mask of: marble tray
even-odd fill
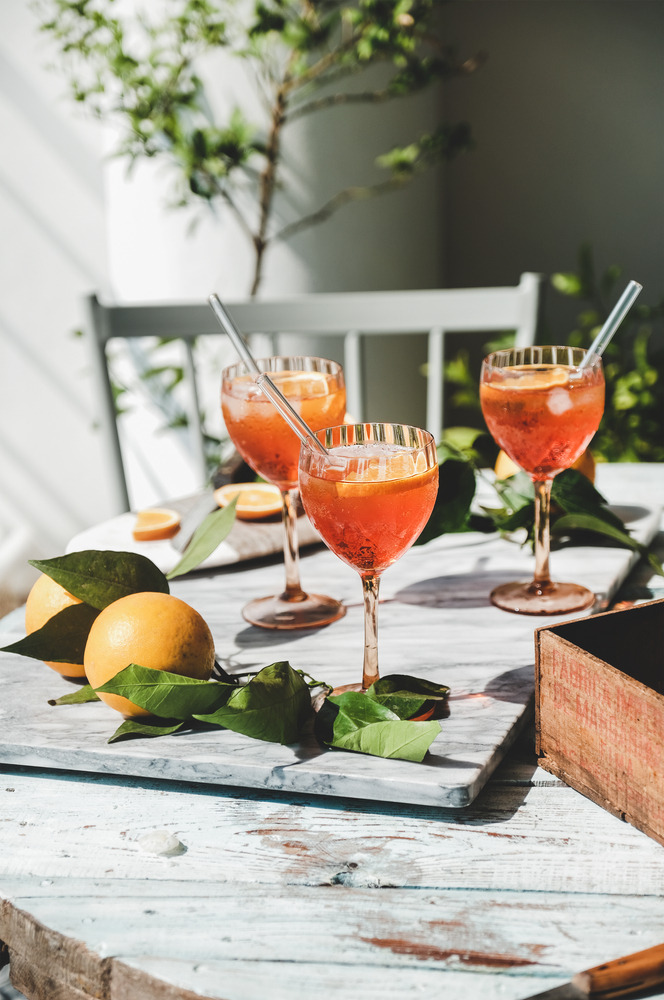
[[[135,740],[109,745],[105,742],[120,722],[118,715],[102,703],[51,707],[46,702],[72,689],[71,684],[37,661],[0,653],[0,763],[182,780],[322,795],[459,808],[471,803],[528,718],[533,696],[533,629],[543,621],[502,612],[489,604],[488,593],[499,582],[532,577],[533,557],[517,545],[496,537],[466,539],[448,536],[412,550],[383,577],[379,618],[381,673],[404,672],[436,679],[451,686],[450,717],[441,722],[441,732],[422,764],[321,749],[310,735],[300,745],[284,747],[252,740],[227,731],[186,732],[153,740]],[[252,597],[281,590],[284,566],[274,557],[196,574],[174,581],[171,591],[197,608],[210,624],[220,661],[229,671],[252,669],[285,659],[334,685],[360,680],[363,643],[361,593],[357,575],[320,546],[302,555],[302,576],[305,587],[334,594],[346,601],[347,615],[339,621],[319,631],[273,633],[245,625],[240,608]],[[607,601],[637,559],[628,549],[601,547],[568,547],[552,554],[553,578],[579,581],[598,594],[598,607]],[[632,507],[630,526],[638,540],[648,542],[657,530],[661,512],[653,507]],[[20,636],[19,616],[11,615],[4,624],[3,646]]]

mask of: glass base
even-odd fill
[[[343,617],[346,612],[345,606],[338,601],[323,595],[309,594],[298,600],[286,600],[283,595],[271,596],[252,601],[243,608],[242,615],[250,624],[269,629],[300,629],[317,627],[329,624]]]
[[[492,604],[506,611],[520,614],[535,615],[557,615],[588,609],[595,602],[595,594],[583,586],[570,583],[549,583],[538,587],[534,582],[529,583],[508,583],[494,589],[489,596]]]

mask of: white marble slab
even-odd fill
[[[451,687],[450,716],[441,722],[441,732],[422,764],[321,749],[310,734],[297,746],[282,747],[254,740],[223,730],[186,732],[153,740],[134,740],[108,746],[106,740],[121,718],[104,704],[50,707],[47,701],[72,689],[71,684],[37,661],[0,653],[0,762],[200,782],[456,808],[471,803],[527,719],[533,693],[533,629],[543,620],[504,613],[490,604],[488,594],[499,582],[532,577],[533,559],[527,550],[501,538],[446,537],[413,549],[384,575],[379,622],[381,673],[406,672],[444,682]],[[348,609],[345,618],[319,631],[273,633],[244,624],[240,608],[251,598],[281,590],[284,567],[276,557],[175,580],[171,591],[197,608],[212,628],[219,660],[230,671],[257,669],[276,660],[288,659],[292,665],[336,685],[360,680],[363,643],[361,596],[358,575],[321,547],[302,556],[303,585],[344,599]],[[636,557],[626,549],[571,547],[552,554],[553,578],[574,580],[591,588],[605,601],[625,577]],[[644,543],[656,533],[660,511],[641,507],[630,525]]]

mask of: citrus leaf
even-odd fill
[[[647,558],[653,568],[658,575],[664,576],[664,568],[655,554],[648,551],[647,547],[632,538],[625,530],[621,530],[601,519],[587,514],[570,514],[556,520],[554,527],[557,534],[561,534],[574,530],[585,530],[599,533],[614,539],[622,545],[631,548]]]
[[[153,723],[149,721],[140,721],[136,719],[128,719],[123,722],[111,737],[107,741],[109,744],[126,738],[142,736],[147,737],[155,737],[168,735],[177,731],[184,725],[184,721],[178,720],[174,721],[170,720],[162,719],[157,720]]]
[[[587,514],[598,518],[615,527],[620,531],[624,531],[624,525],[620,518],[606,506],[606,500],[585,475],[574,469],[567,469],[560,473],[553,481],[551,495],[551,499],[568,514]]]
[[[416,716],[427,702],[443,701],[449,693],[450,688],[427,680],[406,675],[395,674],[382,677],[367,690],[367,696],[389,709],[397,715],[399,719],[408,720]]]
[[[214,511],[207,516],[197,528],[182,558],[177,564],[167,575],[168,580],[180,576],[197,568],[221,543],[228,535],[233,525],[238,495],[225,507]]]
[[[74,692],[67,694],[56,699],[49,699],[48,704],[54,706],[58,705],[86,703],[100,700],[93,688],[88,683]]]
[[[377,722],[365,726],[334,739],[331,745],[336,748],[360,752],[386,758],[395,758],[421,762],[434,739],[440,734],[441,728],[438,722],[434,721],[417,722],[398,720]]]
[[[296,742],[302,727],[311,709],[311,699],[309,689],[302,677],[291,668],[288,662],[280,661],[264,668],[243,687],[235,688],[226,704],[211,714],[194,713],[194,718],[207,723],[211,723],[260,740],[288,745]]]
[[[427,523],[414,544],[421,545],[445,533],[460,531],[467,521],[476,486],[473,468],[468,462],[449,458],[440,465],[438,490],[434,507]]]
[[[91,627],[100,611],[83,603],[67,607],[50,618],[43,627],[20,640],[0,650],[6,652],[16,653],[45,661],[75,664],[82,664],[86,642]]]
[[[213,713],[228,700],[230,694],[238,689],[233,685],[212,681],[201,680],[166,671],[148,668],[132,663],[122,670],[95,691],[120,695],[152,714],[164,718],[186,720],[198,713]]]
[[[85,550],[46,560],[29,560],[30,564],[53,579],[71,594],[98,610],[102,610],[115,601],[131,594],[145,592],[169,593],[168,583],[163,574],[150,559],[137,553],[94,550]]]

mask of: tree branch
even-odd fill
[[[412,180],[414,173],[394,177],[375,185],[363,187],[350,187],[341,191],[315,212],[296,221],[286,226],[270,238],[270,242],[277,239],[286,240],[303,230],[323,222],[342,207],[347,204],[354,201],[365,200],[400,189]]]
[[[340,93],[321,98],[299,106],[287,115],[287,121],[291,122],[304,115],[331,107],[345,104],[374,103],[380,103],[398,96],[385,89],[379,91],[355,93]]]

